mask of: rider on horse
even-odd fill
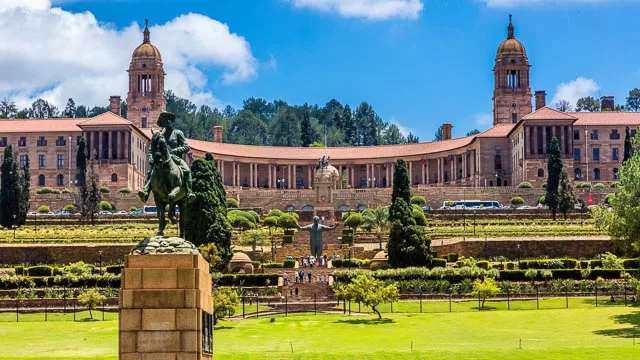
[[[174,162],[182,171],[184,178],[184,182],[187,192],[187,199],[192,200],[195,196],[192,191],[192,182],[190,169],[185,160],[182,159],[182,155],[188,152],[190,148],[182,131],[174,128],[174,123],[176,118],[174,114],[169,112],[162,112],[159,116],[157,123],[163,129],[158,133],[164,137],[170,149],[171,157]],[[151,181],[154,171],[153,149],[150,145],[148,156],[150,166],[146,176],[144,185],[142,189],[137,192],[142,202],[146,202],[149,196]]]

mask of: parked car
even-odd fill
[[[99,215],[112,215],[112,213],[108,211],[101,211],[100,210]]]
[[[29,216],[35,216],[39,215],[37,212],[33,211],[29,212],[26,214]]]
[[[114,214],[117,215],[128,215],[129,213],[125,211],[118,211]]]
[[[54,214],[57,216],[67,216],[71,215],[71,212],[67,211],[59,211]]]

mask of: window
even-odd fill
[[[598,130],[593,130],[591,134],[591,140],[598,140]]]
[[[37,146],[46,146],[47,144],[45,136],[40,136],[37,142]]]
[[[593,174],[594,180],[599,180],[600,178],[600,170],[599,168],[595,168],[593,171]]]
[[[361,168],[361,172],[365,172],[367,171],[367,167],[366,165],[362,165]]]
[[[495,170],[501,170],[502,168],[501,157],[500,155],[496,155],[494,158],[494,166]]]
[[[302,177],[298,177],[297,179],[296,177],[296,189],[303,189],[304,187],[303,179]]]
[[[574,161],[580,161],[580,150],[579,148],[575,148],[574,151],[574,158],[573,156]]]
[[[579,140],[580,138],[580,130],[574,130],[573,133],[573,139],[575,140]]]
[[[81,181],[82,175],[80,174],[76,174],[75,179],[75,184],[76,186],[80,186],[81,185]]]
[[[612,160],[616,161],[619,160],[619,152],[618,148],[612,148]]]
[[[593,148],[593,156],[592,160],[597,161],[599,161],[599,148]]]
[[[580,168],[576,168],[574,171],[574,179],[576,180],[580,180],[582,177]]]
[[[147,119],[148,118],[144,117],[141,119],[142,127],[142,128],[146,128],[147,126]]]
[[[58,174],[57,177],[57,186],[64,186],[64,176],[62,174]]]
[[[20,163],[20,168],[24,168],[26,165],[26,155],[20,155],[19,161]]]
[[[7,137],[4,137],[0,138],[0,147],[6,147],[7,143]]]
[[[24,136],[19,138],[18,146],[22,147],[26,146],[26,136],[25,138]]]
[[[514,89],[518,87],[518,72],[515,70],[508,70],[506,76],[506,87],[508,88],[512,88]]]
[[[41,174],[38,177],[38,186],[45,186],[45,175]]]
[[[618,131],[619,130],[612,130],[611,132],[610,139],[615,140],[620,139],[620,135]]]
[[[296,172],[299,173],[303,172],[302,171],[302,167],[298,166],[296,168]]]
[[[501,151],[501,147],[498,145],[496,146],[495,147],[495,151],[497,152]]]
[[[58,169],[60,169],[64,167],[64,155],[62,154],[58,154],[57,159],[57,165]]]
[[[46,160],[45,155],[39,155],[39,167],[41,168],[45,168],[46,166]]]
[[[512,113],[512,123],[517,123],[518,120],[517,115],[519,114],[515,113]]]
[[[362,188],[366,188],[367,186],[367,181],[366,177],[362,177],[361,179],[361,183],[360,187]]]
[[[612,171],[612,176],[614,180],[617,180],[618,178],[618,168],[613,168]]]
[[[118,177],[116,173],[113,173],[111,176],[111,182],[116,182],[118,181]]]
[[[544,171],[541,167],[539,170],[538,168],[537,175],[539,177],[544,177]]]
[[[64,136],[58,136],[56,143],[57,146],[65,146],[66,144],[66,140],[65,142]]]

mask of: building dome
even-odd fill
[[[240,252],[235,252],[232,257],[231,261],[229,262],[234,263],[251,263],[251,259],[250,258],[247,254]]]
[[[134,51],[132,56],[132,60],[154,60],[161,61],[162,59],[159,50],[155,46],[150,43],[150,32],[148,28],[148,20],[145,20],[145,28],[143,32],[143,43],[137,47]]]
[[[323,168],[319,168],[316,173],[316,182],[331,182],[336,181],[339,177],[339,172],[334,166],[330,165],[326,166],[328,167]]]
[[[511,14],[510,16],[510,22],[508,26],[508,34],[507,39],[502,42],[499,46],[497,52],[497,56],[508,55],[521,55],[526,56],[526,50],[524,46],[520,41],[515,38],[514,33],[514,27],[511,20]]]

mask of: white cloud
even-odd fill
[[[134,49],[142,42],[142,29],[135,23],[121,29],[99,22],[91,12],[74,13],[53,7],[48,0],[0,0],[0,97],[12,97],[20,107],[26,107],[38,96],[52,102],[62,108],[69,97],[73,97],[77,104],[96,105],[106,105],[110,95],[120,95],[125,99],[128,91],[128,76],[126,72]],[[206,103],[215,105],[218,101],[207,88],[208,79],[203,71],[211,69],[220,72],[220,82],[226,84],[247,81],[257,76],[258,64],[252,53],[249,43],[242,37],[230,31],[227,25],[205,16],[197,14],[180,15],[167,23],[150,27],[152,43],[158,47],[163,57],[164,69],[167,74],[165,88],[173,90],[178,96],[189,98],[197,104]]]
[[[320,11],[337,13],[342,16],[348,18],[365,18],[369,20],[384,20],[394,18],[417,19],[424,8],[424,3],[420,0],[289,0],[298,8],[309,8]]]
[[[508,7],[508,8],[529,6],[548,5],[559,5],[582,4],[588,4],[607,3],[614,2],[633,1],[637,0],[481,0],[489,7],[496,7],[503,8]]]
[[[553,105],[557,103],[561,100],[567,100],[574,107],[575,107],[577,100],[582,97],[591,96],[601,88],[594,80],[581,77],[579,77],[574,80],[567,83],[561,83],[557,86],[555,94],[550,104]]]
[[[396,119],[394,116],[392,116],[390,122],[390,124],[393,124],[397,126],[401,134],[406,137],[407,136],[411,133],[415,135],[416,133],[413,129],[402,126]]]
[[[493,123],[493,114],[491,113],[477,113],[472,116],[473,119],[475,124],[480,127],[488,127],[492,125]]]

